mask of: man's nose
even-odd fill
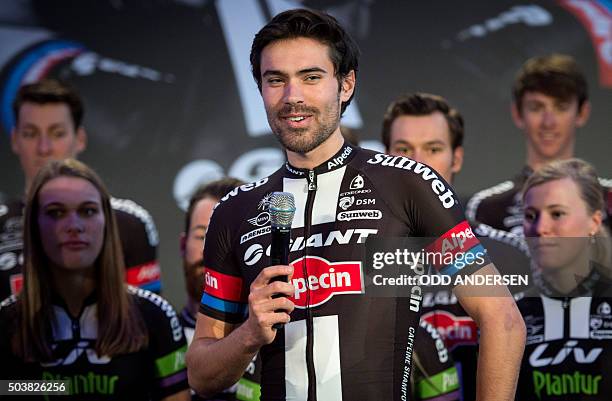
[[[286,104],[296,104],[304,102],[304,96],[303,89],[299,83],[293,81],[289,81],[285,87],[284,99]]]
[[[551,128],[555,126],[556,122],[556,116],[554,112],[549,110],[545,110],[543,115],[542,124],[545,128]]]
[[[51,153],[52,147],[51,141],[50,140],[48,136],[44,134],[43,134],[39,136],[37,144],[37,151],[39,155],[43,155],[45,156]]]

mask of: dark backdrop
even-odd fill
[[[283,162],[283,156],[268,129],[262,105],[248,69],[248,51],[253,34],[272,14],[299,5],[331,11],[352,32],[362,51],[356,100],[343,123],[356,129],[362,140],[378,140],[382,115],[388,103],[403,92],[424,91],[443,95],[461,111],[466,121],[466,160],[455,186],[464,196],[517,173],[524,159],[523,135],[513,127],[510,116],[510,88],[515,72],[527,57],[559,51],[576,56],[589,79],[593,112],[589,124],[578,133],[577,155],[594,163],[601,175],[609,177],[612,117],[612,1],[588,1],[396,1],[303,1],[272,0],[90,1],[41,0],[4,3],[0,12],[0,115],[3,127],[0,137],[0,191],[12,196],[22,192],[23,178],[16,158],[10,152],[9,132],[12,121],[10,102],[19,84],[49,75],[66,79],[80,90],[86,101],[85,123],[90,142],[81,159],[98,170],[115,196],[131,198],[147,208],[154,217],[162,240],[159,249],[165,295],[179,307],[184,301],[183,282],[178,249],[178,236],[183,224],[181,205],[196,184],[228,173],[250,181],[267,174]]]

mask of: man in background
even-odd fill
[[[586,79],[575,60],[569,56],[560,53],[528,59],[518,72],[512,89],[513,101],[511,110],[514,123],[524,133],[526,141],[526,157],[525,166],[515,177],[481,191],[472,196],[467,205],[466,215],[469,219],[481,222],[501,230],[509,231],[522,236],[523,211],[520,193],[524,183],[532,173],[551,161],[568,159],[574,157],[577,129],[587,124],[590,115],[591,107],[588,97],[588,87]],[[599,179],[608,194],[612,188],[612,180]],[[612,209],[612,195],[606,194],[608,215]]]
[[[24,195],[28,190],[31,183],[38,172],[48,161],[75,158],[87,148],[87,136],[83,123],[84,108],[82,100],[76,91],[67,85],[57,80],[47,79],[20,87],[13,104],[13,110],[16,124],[11,133],[11,148],[19,159],[25,180]],[[112,203],[119,227],[126,270],[126,281],[130,284],[157,292],[161,290],[160,277],[160,269],[157,259],[158,234],[152,218],[146,210],[131,200],[112,198]],[[0,298],[3,299],[20,291],[22,280],[23,245],[22,236],[23,201],[21,195],[0,205]]]
[[[208,183],[198,188],[191,196],[185,217],[185,231],[180,234],[180,245],[187,296],[187,302],[180,314],[180,322],[183,327],[188,344],[192,341],[195,327],[197,314],[204,284],[203,250],[206,233],[213,210],[215,206],[223,196],[244,183],[238,179],[227,177],[222,179]],[[218,400],[236,400],[236,386],[232,386],[225,391],[205,400],[209,401]],[[204,400],[193,393],[192,400]]]
[[[464,159],[464,120],[461,114],[441,96],[423,93],[402,95],[389,105],[383,119],[381,137],[386,153],[396,156],[405,156],[432,167],[446,180],[451,183],[462,167]],[[424,294],[422,322],[433,325],[443,338],[456,364],[463,400],[473,400],[476,396],[476,378],[478,354],[478,327],[461,306],[451,289],[439,287]],[[484,238],[479,238],[502,273],[525,273],[528,269],[528,262],[521,239],[513,234],[504,232],[485,225],[470,221],[475,234]],[[512,260],[512,265],[508,265],[508,260]]]

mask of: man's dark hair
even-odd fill
[[[261,54],[264,48],[271,43],[280,40],[304,37],[317,40],[329,47],[329,55],[334,67],[334,73],[341,87],[342,81],[352,70],[357,74],[358,69],[359,49],[357,45],[347,32],[343,29],[335,18],[323,12],[303,9],[287,10],[277,15],[255,35],[252,45],[250,57],[252,73],[260,91],[262,87],[261,76]],[[350,99],[342,103],[341,112],[342,114],[353,98],[354,92]]]
[[[19,90],[13,102],[13,111],[16,123],[19,118],[19,111],[22,105],[27,102],[42,105],[53,103],[63,103],[68,106],[74,126],[75,130],[81,126],[84,113],[84,109],[82,99],[72,87],[61,81],[54,79],[44,79],[34,83],[23,85]]]
[[[523,95],[527,92],[540,92],[544,94],[564,101],[568,101],[575,97],[578,102],[579,111],[588,98],[588,87],[586,79],[575,60],[571,56],[560,54],[552,54],[533,58],[526,61],[518,72],[516,76],[512,91],[513,99],[520,113],[521,112]]]
[[[244,184],[244,182],[238,179],[230,177],[226,177],[224,178],[210,182],[201,186],[195,190],[190,199],[185,218],[185,233],[189,233],[190,223],[194,208],[200,200],[207,198],[211,198],[218,201],[220,199],[232,190],[237,187]]]
[[[460,113],[454,108],[449,105],[445,98],[437,95],[422,93],[415,93],[401,96],[389,105],[384,116],[382,131],[382,141],[386,149],[389,150],[391,143],[390,133],[392,124],[395,119],[404,115],[415,116],[425,116],[438,112],[442,113],[449,127],[451,147],[455,149],[463,144],[464,130],[464,120]]]

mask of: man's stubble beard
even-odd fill
[[[189,297],[198,302],[201,297],[204,285],[204,272],[200,274],[195,273],[198,269],[203,267],[203,260],[200,260],[194,263],[190,263],[184,260],[183,261],[183,266],[185,278],[187,282],[188,292]],[[195,275],[195,281],[193,280]]]
[[[335,102],[330,104],[322,113],[316,108],[305,106],[287,106],[279,110],[267,110],[267,115],[270,126],[273,132],[283,147],[292,152],[301,154],[305,154],[315,149],[328,139],[338,127],[340,119],[340,93],[339,91]],[[308,128],[288,130],[284,131],[276,124],[279,114],[287,114],[293,112],[303,112],[305,111],[312,114],[311,118],[316,119],[317,116],[321,116],[320,122],[314,122],[315,125]],[[314,129],[314,132],[310,131]]]

